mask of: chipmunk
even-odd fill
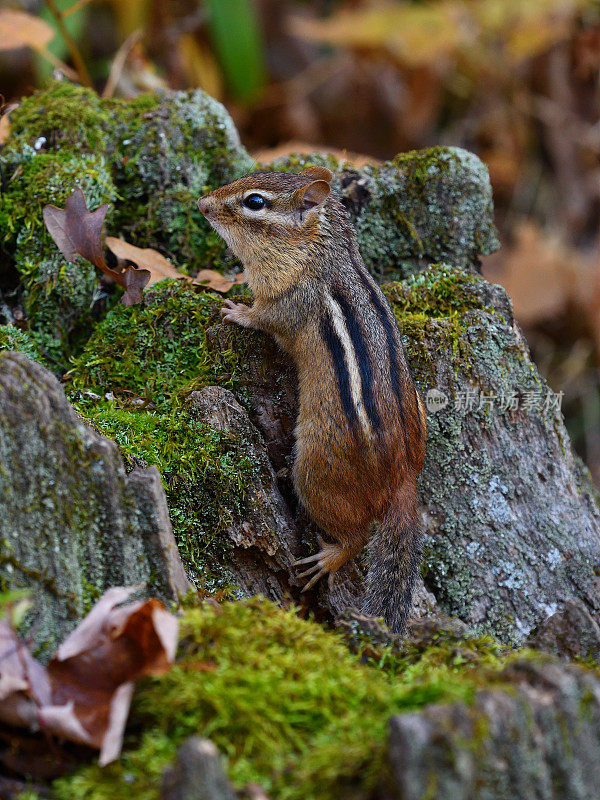
[[[331,542],[320,540],[321,552],[297,561],[297,565],[314,564],[298,577],[312,576],[302,591],[309,589],[328,572],[330,584],[337,569],[360,552],[370,539],[374,521],[380,522],[372,540],[372,562],[366,581],[365,612],[382,616],[392,631],[403,633],[420,560],[421,523],[417,505],[416,482],[424,460],[426,433],[425,411],[408,368],[397,323],[386,298],[363,264],[352,223],[343,205],[330,191],[331,171],[314,166],[298,174],[256,172],[206,194],[198,202],[199,209],[242,262],[255,300],[251,307],[225,299],[221,312],[224,321],[270,333],[295,361],[299,380],[299,412],[295,435],[294,486],[303,505]]]

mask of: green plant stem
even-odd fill
[[[47,5],[56,22],[58,28],[69,50],[82,84],[90,88],[94,88],[86,66],[76,43],[69,32],[64,21],[64,16],[62,12],[57,6],[54,0],[46,0]]]

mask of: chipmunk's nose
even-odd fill
[[[207,216],[211,209],[211,203],[208,197],[204,196],[199,198],[197,202],[198,207],[200,211],[203,215]]]

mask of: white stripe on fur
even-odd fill
[[[346,325],[341,308],[332,297],[328,296],[327,301],[335,331],[342,345],[349,376],[351,395],[361,426],[368,437],[372,435],[371,427],[362,399],[362,383],[356,356]]]

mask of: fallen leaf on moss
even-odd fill
[[[229,291],[234,285],[244,283],[246,279],[244,273],[239,274],[232,278],[227,278],[217,271],[208,269],[200,270],[192,282],[193,284],[209,288],[222,293]]]
[[[151,248],[140,248],[120,239],[113,237],[106,237],[106,244],[117,258],[125,261],[129,261],[150,272],[150,277],[147,285],[150,286],[165,278],[182,279],[187,277],[180,272],[159,252]]]
[[[166,278],[186,280],[194,285],[224,293],[237,284],[245,282],[243,273],[231,279],[214,270],[201,270],[194,279],[181,273],[159,252],[150,248],[140,248],[114,237],[106,237],[106,244],[119,260],[119,268],[113,269],[108,266],[103,255],[102,228],[108,205],[103,204],[93,212],[89,212],[82,189],[75,189],[67,199],[64,210],[50,204],[43,208],[43,217],[48,231],[65,258],[74,263],[76,255],[82,256],[108,276],[125,290],[121,300],[126,307],[141,302],[144,288]],[[138,266],[126,266],[126,262],[130,262]]]
[[[202,270],[192,279],[177,270],[162,254],[151,248],[139,248],[123,240],[113,237],[106,237],[106,244],[116,257],[124,261],[129,261],[150,272],[148,287],[165,278],[182,279],[189,281],[194,285],[224,293],[228,291],[235,285],[245,282],[245,277],[242,273],[232,278],[227,278],[217,271],[208,269]]]
[[[47,669],[34,659],[16,635],[7,617],[0,620],[0,720],[8,724],[35,730],[41,728],[47,732],[100,750],[99,764],[104,765],[119,757],[135,681],[143,675],[160,675],[169,670],[175,656],[179,621],[158,600],[153,599],[122,605],[138,587],[115,587],[106,592],[76,629],[68,636],[50,662]]]
[[[82,189],[75,189],[66,201],[65,210],[52,205],[45,206],[43,210],[43,216],[46,226],[52,237],[66,259],[71,262],[75,260],[75,256],[79,254],[104,271],[110,270],[104,260],[101,237],[102,226],[108,208],[108,204],[102,204],[93,212],[89,212]]]
[[[82,256],[126,290],[121,300],[126,306],[141,302],[143,289],[151,277],[149,270],[136,270],[132,268],[113,270],[107,265],[103,255],[102,238],[102,227],[108,207],[105,203],[93,212],[89,212],[82,189],[75,189],[67,199],[64,210],[50,204],[43,208],[43,218],[49,233],[67,261],[74,262],[76,254]]]

